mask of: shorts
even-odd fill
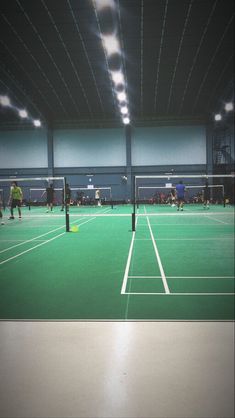
[[[21,200],[16,199],[12,199],[11,206],[12,209],[17,207],[21,207]]]
[[[53,198],[51,199],[52,198],[47,198],[47,204],[53,204]]]
[[[181,201],[184,201],[184,196],[178,196],[177,199]]]

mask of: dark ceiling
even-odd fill
[[[32,118],[38,118],[45,122],[55,123],[71,123],[75,122],[91,124],[97,121],[101,123],[121,124],[120,112],[113,83],[109,71],[120,66],[124,74],[131,122],[135,124],[148,123],[159,120],[209,120],[214,112],[218,111],[222,108],[224,101],[233,99],[233,44],[234,10],[232,0],[114,0],[115,8],[112,12],[108,9],[98,10],[92,0],[1,0],[0,10],[1,42],[0,95],[8,95],[14,107],[27,109]],[[122,57],[107,57],[101,41],[101,32],[106,35],[110,31],[115,31],[120,42]],[[0,123],[13,123],[20,120],[15,109],[0,107]]]

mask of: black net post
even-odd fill
[[[113,209],[113,202],[112,191],[110,187],[110,193],[111,205],[111,209]]]
[[[70,224],[68,208],[67,201],[67,195],[66,191],[67,185],[66,177],[64,177],[64,193],[63,197],[64,201],[65,213],[66,231],[66,232],[70,232]]]
[[[31,190],[29,187],[29,196],[28,209],[31,210]]]
[[[135,231],[136,223],[136,180],[134,175],[133,177],[133,189],[132,193],[133,197],[133,205],[132,222],[132,229],[133,233]]]

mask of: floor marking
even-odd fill
[[[141,278],[146,279],[152,278],[150,279],[155,278],[159,278],[160,279],[163,277],[159,276],[128,276],[128,278],[133,279],[133,278],[137,278],[140,279],[138,278],[143,279]]]
[[[7,262],[12,260],[20,256],[33,250],[34,249],[46,244],[60,237],[65,234],[67,233],[65,232],[62,233],[50,239],[43,242],[20,253],[5,260],[0,262],[0,265],[7,263]]]
[[[124,276],[121,290],[121,294],[125,294],[126,293],[126,289],[128,277],[128,274],[130,266],[132,254],[134,242],[135,236],[135,231],[133,231],[132,234],[132,238],[129,250],[126,266]]]
[[[140,213],[136,216],[141,217],[146,217],[146,213],[148,217],[149,216],[177,216],[179,219],[185,216],[190,216],[192,217],[204,215],[204,216],[208,216],[208,213],[202,212],[195,212],[197,213],[191,212],[186,212],[188,213],[182,212],[180,210],[179,214],[177,211],[176,213],[162,212],[143,213]],[[211,215],[229,215],[234,216],[234,212],[229,213],[213,212],[212,211]]]
[[[99,217],[105,216],[114,217],[131,217],[131,215],[130,213],[124,214],[116,214],[118,213],[112,214],[106,214],[106,212],[104,211],[100,213],[91,213],[83,214],[81,213],[69,214],[70,217],[90,217],[94,216]],[[25,219],[28,220],[32,218],[47,218],[51,219],[56,218],[64,218],[64,215],[55,214],[51,215],[30,215],[32,216],[27,215],[23,216],[22,221]],[[111,211],[113,209],[106,209],[107,211]]]
[[[169,226],[167,227],[172,226],[180,227],[191,226],[209,226],[207,227],[214,226],[224,226],[221,224],[222,225],[218,225],[218,223],[212,223],[208,224],[200,223],[188,223],[190,224],[182,223],[183,224],[179,223],[175,224],[171,223],[164,224],[162,223],[156,223],[152,222],[152,226]],[[139,224],[138,227],[147,227],[147,224]],[[234,226],[234,223],[225,223],[228,225]]]
[[[149,228],[150,233],[152,240],[153,245],[157,259],[161,275],[164,288],[166,293],[169,294],[170,292],[167,282],[165,274],[160,257],[157,247],[152,231],[148,216],[147,215],[147,220]]]
[[[65,227],[65,225],[64,225],[62,226],[61,226],[50,231],[43,234],[37,236],[31,239],[27,240],[25,240],[25,241],[18,244],[16,244],[5,249],[0,251],[0,254],[7,251],[17,247],[33,241],[44,236],[54,232]]]
[[[143,296],[147,295],[151,295],[170,296],[234,296],[235,294],[235,293],[202,293],[198,292],[192,293],[168,293],[168,294],[164,292],[160,293],[155,292],[143,292],[145,293],[137,292],[126,292],[127,295],[143,295]]]
[[[21,239],[0,239],[0,243],[7,242],[25,242],[25,240]],[[45,240],[36,239],[36,241],[43,241]]]
[[[64,232],[48,240],[44,241],[39,244],[18,254],[0,262],[0,265],[4,264],[9,261],[18,257],[28,252],[32,251],[32,250],[50,242],[57,238],[58,238],[63,235],[68,233],[65,230]],[[79,224],[78,225],[80,226],[85,224],[97,218],[95,217],[92,218],[86,221]],[[75,222],[76,221],[72,222],[75,223]],[[64,228],[64,225],[63,226]]]
[[[56,231],[65,227],[65,225],[63,225],[61,226],[43,234],[37,236],[31,239],[27,240],[23,241],[25,242],[21,242],[18,244],[16,244],[10,247],[6,248],[5,249],[0,251],[0,254],[17,247],[33,241],[36,241],[37,239],[52,233]],[[105,209],[105,211],[108,211],[112,209],[110,209]],[[73,224],[77,221],[74,221],[70,223]],[[92,218],[93,220],[95,215],[95,213]],[[77,218],[80,218],[80,216],[77,216]],[[81,219],[76,219],[79,220]],[[79,225],[81,225],[80,223]]]
[[[134,242],[135,235],[135,231],[133,231],[132,234],[132,238],[129,251],[128,256],[126,267],[124,275],[123,283],[121,291],[121,294],[125,294],[126,290],[127,283],[128,279],[128,273],[129,271],[132,254]],[[125,313],[125,320],[127,320],[129,307],[130,295],[128,293],[126,306]],[[136,219],[135,228],[135,230],[138,222],[138,218]],[[131,280],[130,282],[130,290],[131,288]],[[138,208],[137,210],[137,215],[138,213]]]
[[[192,279],[190,278],[201,279],[235,279],[235,276],[187,276],[170,276],[166,275],[167,279],[173,279],[171,278],[180,279]],[[147,276],[128,276],[128,278],[145,278],[143,279],[161,278],[161,276],[149,276],[145,275]]]
[[[227,224],[229,223],[220,220],[214,217],[212,219],[213,214],[209,215],[206,216],[206,217],[211,220],[214,220],[220,223],[228,225]]]
[[[152,241],[151,238],[136,238],[136,241]]]
[[[234,240],[234,237],[232,236],[230,237],[219,237],[197,238],[158,238],[158,241],[178,241],[195,241],[212,240],[217,240],[215,241],[222,240],[230,239]],[[151,239],[143,238],[136,238],[136,241],[151,241]]]

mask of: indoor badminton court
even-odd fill
[[[234,234],[234,4],[231,0],[3,0],[0,7],[1,37],[0,96],[0,418],[234,418],[234,322],[235,300]]]

